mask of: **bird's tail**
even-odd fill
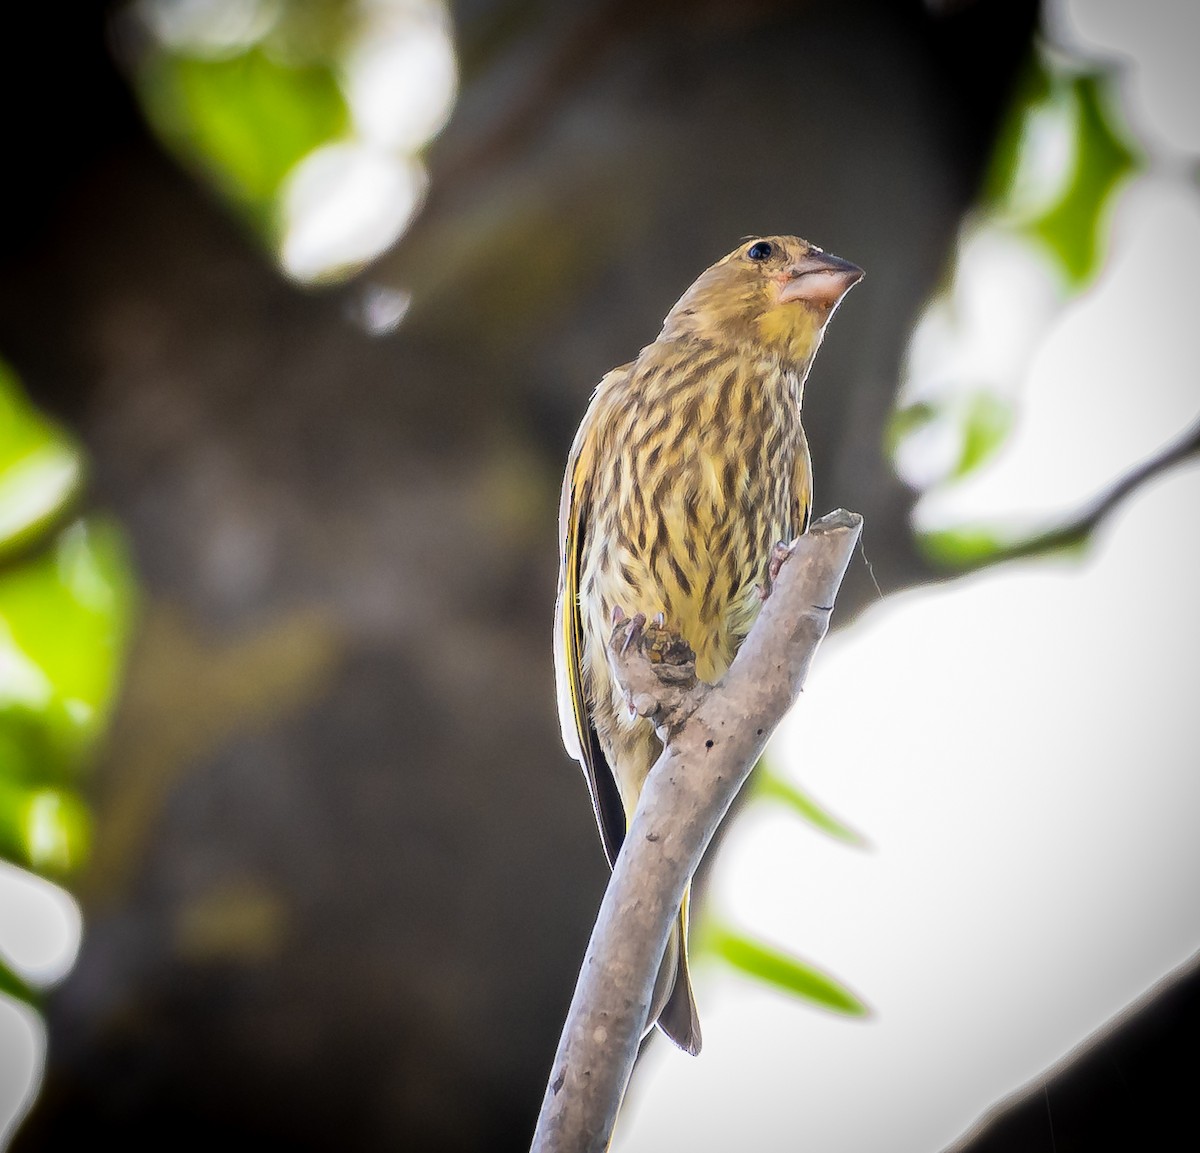
[[[690,890],[690,884],[685,891],[678,918],[667,947],[656,983],[651,1019],[655,1019],[660,1030],[677,1046],[692,1055],[700,1054],[702,1042],[699,1020],[690,980],[687,946]]]

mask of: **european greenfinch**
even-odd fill
[[[646,777],[662,749],[651,723],[629,711],[607,658],[614,612],[658,616],[695,651],[697,677],[712,684],[725,673],[761,607],[775,545],[797,537],[808,525],[813,488],[810,455],[800,417],[804,384],[830,319],[849,289],[863,277],[861,269],[794,236],[770,236],[746,242],[702,273],[670,311],[657,338],[632,361],[606,374],[597,388],[570,450],[560,505],[560,573],[555,629],[556,679],[564,742],[583,767],[606,855],[614,864]],[[698,1054],[701,1035],[687,961],[688,897],[686,893],[658,975],[648,1018],[681,1048]]]

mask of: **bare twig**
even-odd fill
[[[1037,556],[1084,545],[1101,523],[1126,499],[1151,480],[1182,462],[1200,455],[1200,420],[1177,439],[1118,479],[1089,502],[1074,516],[1062,524],[1040,532],[1035,532],[1012,544],[1001,544],[983,555],[954,565],[954,576],[1019,559]]]
[[[579,1153],[606,1150],[646,1024],[655,978],[687,882],[776,725],[800,692],[816,648],[825,634],[837,592],[861,530],[861,516],[839,510],[815,522],[797,542],[754,626],[725,677],[714,687],[698,685],[686,657],[663,642],[637,618],[619,622],[611,652],[615,670],[636,711],[653,719],[665,747],[647,780],[600,909],[553,1066],[533,1142],[533,1153]]]

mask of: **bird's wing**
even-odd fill
[[[802,427],[800,433],[800,447],[795,464],[793,486],[793,521],[792,530],[796,537],[806,532],[811,519],[813,495],[813,477],[810,450]]]
[[[560,563],[554,642],[557,696],[563,739],[568,752],[579,761],[584,770],[602,840],[610,865],[614,863],[625,833],[626,817],[613,774],[600,745],[584,693],[582,658],[583,643],[579,585],[591,485],[594,477],[594,417],[601,398],[599,390],[584,418],[569,455],[560,502],[559,527]],[[628,371],[629,365],[610,373],[606,379]]]

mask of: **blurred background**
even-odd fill
[[[128,0],[22,7],[8,20],[0,284],[0,1126],[14,1150],[107,1139],[129,1146],[464,1150],[525,1149],[606,872],[583,781],[559,743],[550,658],[558,488],[569,442],[597,379],[637,353],[690,280],[747,234],[795,231],[868,270],[834,322],[805,395],[819,513],[840,505],[864,513],[867,531],[803,701],[784,724],[710,867],[695,935],[706,1052],[695,1061],[653,1042],[636,1074],[615,1148],[1023,1151],[1153,1147],[1188,1125],[1197,1063],[1176,1050],[1197,1028],[1198,881],[1196,503],[1200,498],[1200,355],[1194,337],[1200,257],[1200,8],[1186,0],[858,0],[830,6],[798,0]]]

